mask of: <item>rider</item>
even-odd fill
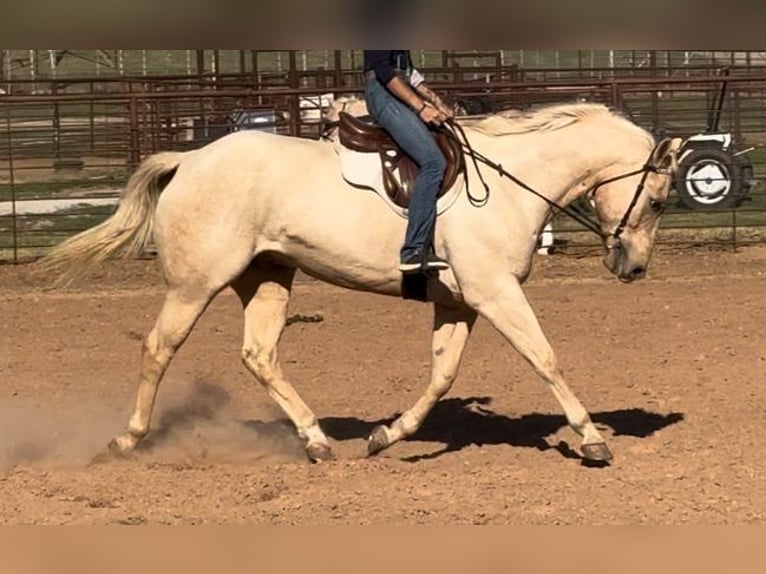
[[[400,272],[413,273],[449,268],[449,264],[434,253],[432,241],[436,215],[436,203],[446,166],[446,161],[429,130],[427,124],[439,125],[453,115],[451,111],[434,92],[425,85],[423,76],[413,67],[409,50],[364,50],[364,71],[367,79],[365,97],[369,113],[372,117],[418,165],[419,169],[414,185],[410,201],[406,234],[400,253]]]

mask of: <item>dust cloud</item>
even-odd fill
[[[206,380],[198,379],[191,382],[187,391],[177,396],[170,395],[159,403],[153,418],[152,429],[131,458],[148,463],[176,463],[249,462],[265,459],[300,459],[306,457],[301,442],[289,421],[277,417],[270,421],[236,419],[227,410],[231,397],[223,387]],[[16,465],[51,467],[86,466],[96,459],[103,463],[107,444],[112,437],[123,430],[129,417],[131,405],[121,401],[74,400],[47,404],[40,401],[14,399],[0,402],[0,470],[6,470]]]

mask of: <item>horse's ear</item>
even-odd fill
[[[660,141],[656,147],[652,159],[652,164],[659,169],[668,170],[675,172],[678,166],[677,160],[679,151],[683,146],[683,142],[682,138],[676,137],[674,138],[665,138]]]

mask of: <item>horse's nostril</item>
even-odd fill
[[[635,279],[640,279],[644,277],[646,273],[646,271],[644,267],[639,266],[634,268],[631,272],[632,277]]]

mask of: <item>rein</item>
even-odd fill
[[[471,157],[478,175],[485,189],[485,196],[479,200],[471,194],[467,184],[468,180],[466,176],[466,189],[470,203],[476,207],[481,207],[489,201],[490,189],[479,170],[478,161],[498,172],[502,176],[508,178],[521,187],[544,201],[553,209],[565,214],[604,240],[611,239],[614,246],[619,245],[619,238],[625,228],[642,192],[649,173],[659,173],[660,169],[648,162],[640,168],[608,179],[591,186],[585,193],[595,193],[600,186],[639,174],[643,174],[632,199],[625,213],[613,233],[605,234],[601,229],[599,224],[575,208],[568,206],[562,206],[537,191],[503,168],[501,164],[493,161],[474,149],[471,145],[462,127],[452,119],[448,124],[453,130],[441,128],[446,135],[456,141],[462,148],[465,154]],[[653,156],[658,144],[656,144],[649,157]]]

